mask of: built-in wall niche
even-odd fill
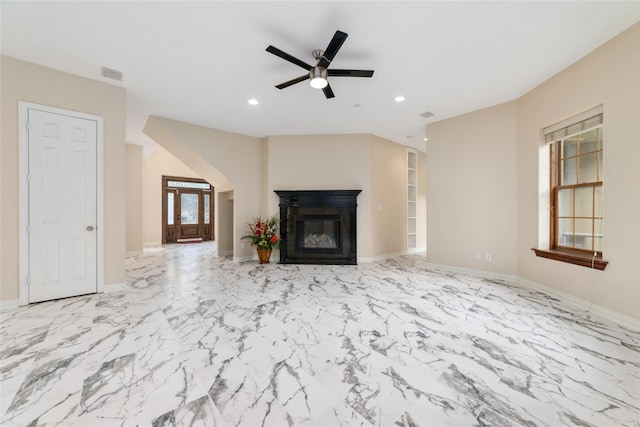
[[[417,248],[417,172],[417,151],[407,147],[407,251],[414,250]]]

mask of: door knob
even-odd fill
[[[88,231],[93,231],[94,229],[94,227],[92,226],[87,226],[86,229]]]

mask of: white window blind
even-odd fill
[[[602,105],[555,124],[544,128],[543,130],[546,143],[550,143],[556,141],[567,138],[590,129],[603,125],[603,107]]]

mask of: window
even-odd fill
[[[558,248],[582,250],[591,253],[596,252],[601,256],[603,235],[602,228],[603,215],[602,208],[603,203],[602,186],[603,172],[602,167],[603,149],[602,126],[571,137],[562,139],[553,143],[551,150],[552,159],[551,163],[553,168],[552,175],[554,185],[552,195],[551,224],[553,225],[552,234],[553,247]]]
[[[202,189],[207,190],[211,188],[210,184],[203,182],[181,181],[169,180],[167,183],[167,187],[187,188],[198,189]]]
[[[548,251],[536,250],[536,255],[572,263],[602,269],[607,265],[602,259],[603,239],[603,181],[604,177],[603,158],[604,147],[602,106],[563,122],[545,129],[545,137],[550,146],[550,196],[550,247]]]

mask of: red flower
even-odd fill
[[[271,242],[272,244],[277,242],[279,240],[279,236],[275,235],[274,234],[271,238]]]

